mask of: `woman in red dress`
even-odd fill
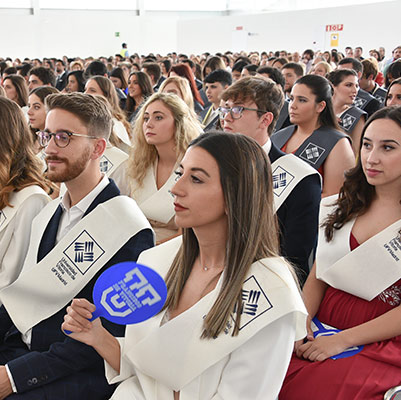
[[[346,174],[346,179],[338,197],[322,201],[331,206],[321,207],[324,221],[321,228],[316,262],[304,286],[304,300],[309,313],[307,325],[308,334],[304,341],[297,342],[285,381],[279,396],[280,400],[306,400],[323,398],[327,400],[360,400],[383,399],[383,395],[389,388],[401,384],[401,265],[401,238],[401,107],[386,107],[375,113],[365,126],[363,131],[357,166]],[[311,319],[315,317],[324,324],[340,329],[339,333],[329,336],[313,336]],[[336,359],[331,358],[354,346],[364,346],[360,352],[352,356]],[[393,235],[383,246],[380,240],[385,233]],[[378,262],[369,261],[379,253]],[[340,261],[343,256],[349,261]]]

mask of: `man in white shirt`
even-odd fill
[[[65,312],[65,306],[75,297],[86,298],[92,302],[92,290],[97,277],[108,267],[122,261],[135,261],[142,251],[153,246],[153,234],[145,218],[132,200],[120,195],[116,185],[100,172],[99,161],[105,149],[112,125],[111,113],[104,102],[94,96],[80,93],[72,93],[67,95],[59,94],[48,96],[46,103],[48,110],[45,131],[39,133],[39,140],[46,148],[47,176],[54,182],[64,182],[68,190],[60,200],[56,199],[43,209],[33,223],[31,242],[20,279],[0,294],[4,304],[0,309],[0,400],[15,392],[12,399],[104,399],[115,389],[105,381],[103,362],[88,346],[79,343],[65,335],[60,329]],[[121,211],[137,217],[138,227],[134,233],[126,238],[117,223],[110,227],[110,214],[114,213],[111,202],[117,200],[127,201],[132,209]],[[108,249],[108,244],[95,239],[109,234],[111,243],[114,237],[121,241],[116,248]],[[123,327],[104,321],[110,332],[117,337],[125,333]],[[69,285],[70,274],[71,286],[76,285],[72,298],[57,288],[57,284]],[[33,274],[47,277],[38,283],[34,275],[30,282],[26,280]],[[81,234],[70,241],[68,237],[78,229],[82,229]],[[59,262],[52,263],[51,259],[58,256],[58,251],[62,256]],[[53,294],[53,302],[44,294]],[[23,284],[30,289],[25,292],[21,288]],[[26,325],[24,320],[33,320],[31,324]],[[59,301],[63,306],[53,305]],[[63,247],[67,240],[69,246]]]

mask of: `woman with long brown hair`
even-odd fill
[[[357,73],[353,70],[345,69],[339,69],[329,73],[326,78],[333,84],[333,109],[339,121],[340,126],[343,131],[351,137],[352,141],[352,145],[355,155],[358,153],[361,134],[365,122],[367,118],[367,113],[354,105],[355,100],[357,95],[359,86]]]
[[[321,227],[315,264],[304,286],[304,298],[309,314],[306,340],[298,342],[279,400],[323,398],[329,400],[341,400],[345,399],[366,400],[382,399],[384,394],[390,387],[399,385],[401,373],[401,240],[401,108],[394,106],[384,108],[374,113],[364,126],[356,167],[346,173],[346,178],[339,195],[322,201],[321,214]],[[337,328],[341,332],[328,336],[315,336],[312,331],[319,327],[322,332],[321,324],[330,330]]]
[[[153,91],[152,85],[149,77],[146,73],[139,71],[134,71],[129,75],[128,82],[128,91],[125,109],[126,114],[129,122],[133,124],[138,113],[139,113],[140,109],[148,97],[152,95]]]
[[[102,96],[106,98],[110,106],[113,117],[113,131],[118,138],[122,141],[123,145],[121,146],[122,150],[128,151],[131,145],[132,129],[119,105],[118,97],[114,85],[110,79],[102,76],[93,76],[85,83],[85,93]],[[118,144],[117,147],[121,147]]]
[[[16,102],[23,110],[25,115],[27,111],[28,97],[28,87],[24,78],[19,75],[13,74],[5,77],[3,81],[3,86],[5,90],[6,97]]]
[[[294,124],[275,133],[272,137],[272,142],[286,153],[293,153],[319,171],[322,176],[323,185],[322,190],[322,198],[338,193],[344,180],[344,172],[355,165],[355,159],[348,136],[339,131],[337,120],[334,114],[332,102],[332,87],[327,79],[318,75],[305,75],[297,80],[291,90],[289,108],[290,122]]]
[[[0,227],[0,289],[10,285],[18,276],[22,268],[29,245],[31,225],[33,219],[48,202],[49,198],[46,193],[50,190],[42,174],[42,165],[34,153],[32,136],[22,112],[16,103],[4,97],[0,97]]]
[[[209,400],[213,398],[271,400],[276,398],[284,376],[292,350],[293,342],[302,332],[297,331],[297,324],[305,321],[303,305],[289,265],[278,256],[278,233],[274,216],[271,167],[266,154],[253,140],[243,135],[212,132],[201,136],[192,142],[177,170],[177,181],[172,190],[176,212],[176,223],[184,230],[182,236],[141,254],[139,261],[156,268],[165,279],[168,289],[166,302],[161,312],[144,324],[129,326],[120,348],[119,342],[102,328],[99,318],[91,323],[84,319],[95,307],[84,300],[74,300],[62,327],[74,332],[71,337],[93,346],[108,363],[106,373],[112,382],[123,380],[112,399],[140,398],[151,400],[163,398]]]

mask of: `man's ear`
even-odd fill
[[[271,124],[273,122],[274,116],[272,112],[267,112],[261,116],[261,123],[263,128],[267,129]]]
[[[91,159],[97,159],[101,157],[106,149],[107,143],[106,139],[102,138],[97,138],[99,139],[94,139],[96,143],[95,144],[94,151],[93,151]]]

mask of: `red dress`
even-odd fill
[[[310,400],[314,399],[337,400],[382,400],[384,394],[388,389],[401,384],[401,335],[389,340],[366,345],[361,352],[348,358],[334,360],[330,359],[320,362],[312,362],[304,359],[300,359],[293,354],[289,368],[279,396],[279,400]],[[356,326],[373,319],[400,305],[401,301],[401,279],[372,300],[368,301],[334,288],[328,287],[316,316],[322,322],[342,330]],[[351,234],[350,242],[352,250],[359,245]]]

